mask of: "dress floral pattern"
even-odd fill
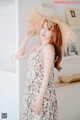
[[[55,89],[54,82],[54,62],[53,64],[50,76],[50,80],[49,81],[47,90],[43,100],[42,110],[40,114],[35,114],[35,111],[33,110],[33,106],[35,102],[38,97],[40,90],[41,84],[42,86],[42,82],[44,75],[44,64],[39,55],[39,52],[41,51],[35,50],[30,54],[28,61],[28,71],[26,76],[25,87],[24,91],[23,104],[22,112],[21,117],[22,119],[20,120],[58,120],[58,111],[57,102]]]

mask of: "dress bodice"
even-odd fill
[[[44,64],[40,57],[39,52],[40,54],[40,51],[35,49],[29,56],[28,61],[28,73],[27,74],[29,78],[30,76],[33,80],[37,78],[38,76],[38,80],[41,79],[39,80],[43,80],[44,72]],[[54,74],[54,61],[53,63],[50,76],[51,76],[51,81],[52,79],[53,80]],[[52,82],[53,82],[53,81],[52,81]]]

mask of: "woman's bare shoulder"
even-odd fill
[[[50,52],[51,53],[52,52],[53,54],[54,50],[54,46],[51,44],[46,44],[43,49],[44,52]]]

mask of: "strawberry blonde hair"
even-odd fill
[[[63,68],[59,66],[61,65],[59,65],[62,59],[62,48],[61,50],[62,44],[62,36],[61,31],[58,24],[53,22],[53,21],[46,19],[45,19],[42,25],[43,26],[46,21],[47,23],[47,27],[51,32],[52,30],[53,35],[51,40],[48,42],[53,45],[55,49],[55,61],[54,65],[57,70],[59,71]]]

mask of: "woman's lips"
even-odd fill
[[[41,35],[45,37],[45,35],[43,34]]]

